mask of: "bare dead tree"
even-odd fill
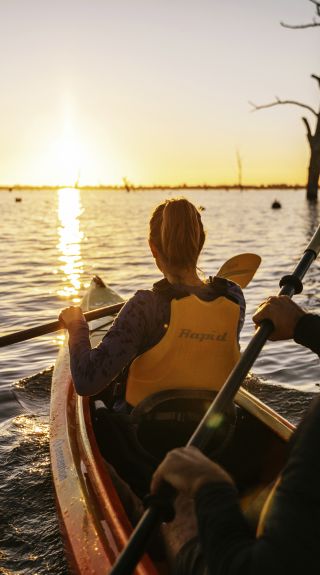
[[[122,178],[123,184],[123,186],[125,190],[129,193],[133,188],[134,187],[132,183],[125,177]]]
[[[280,22],[281,26],[291,29],[302,29],[320,26],[320,1],[314,0],[309,0],[311,3],[315,5],[316,13],[316,17],[314,17],[310,23],[294,25],[287,24],[283,22]]]
[[[275,101],[270,103],[261,105],[257,105],[251,102],[249,102],[253,109],[253,111],[269,108],[280,105],[294,105],[308,110],[315,118],[315,128],[313,134],[312,132],[309,121],[306,117],[302,117],[307,133],[307,138],[310,148],[310,157],[308,170],[307,193],[307,199],[311,201],[317,201],[319,177],[320,175],[320,106],[318,112],[310,106],[301,102],[294,100],[283,100],[277,97],[276,96]],[[320,89],[320,77],[313,74],[310,76],[317,81]]]
[[[238,173],[238,185],[241,192],[242,189],[242,159],[240,155],[239,150],[236,150],[237,163]]]

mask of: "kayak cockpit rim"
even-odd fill
[[[242,387],[235,396],[235,403],[241,407],[263,423],[284,441],[288,442],[295,429],[295,426],[287,420],[281,416],[275,411]]]

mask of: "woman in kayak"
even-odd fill
[[[207,281],[200,279],[197,270],[197,261],[205,240],[205,236],[200,214],[193,204],[185,199],[166,200],[156,208],[150,220],[149,245],[157,266],[164,276],[151,290],[139,290],[123,307],[102,342],[93,350],[90,345],[88,325],[79,307],[66,308],[60,315],[69,332],[70,365],[75,388],[78,394],[86,396],[100,394],[108,408],[96,410],[94,424],[101,451],[107,461],[112,463],[119,475],[130,483],[131,488],[141,497],[148,491],[152,474],[158,463],[155,450],[155,441],[162,450],[165,440],[156,433],[156,438],[147,433],[153,454],[143,448],[136,434],[136,428],[127,414],[143,400],[160,391],[182,389],[219,389],[231,371],[239,356],[238,337],[244,321],[245,303],[241,288],[233,282],[219,278],[211,278]],[[169,423],[172,437],[177,435],[177,411],[169,412],[168,421],[161,421],[162,428],[167,436]],[[105,437],[112,437],[112,441],[105,441]]]
[[[156,392],[173,388],[186,388],[219,389],[239,357],[238,337],[244,322],[245,302],[241,288],[233,282],[219,278],[204,280],[198,274],[197,261],[205,240],[205,235],[200,214],[194,205],[185,198],[167,200],[156,207],[150,221],[149,245],[157,266],[164,276],[151,290],[139,290],[123,307],[102,342],[96,348],[91,349],[88,325],[80,308],[72,306],[63,310],[59,317],[69,331],[69,345],[72,376],[77,393],[86,396],[95,395],[108,388],[112,388],[114,411],[128,412],[144,398]]]

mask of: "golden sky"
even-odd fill
[[[260,104],[270,102],[276,96],[299,100],[318,108],[319,92],[316,82],[309,77],[311,73],[319,74],[320,28],[293,31],[280,26],[281,20],[291,23],[312,21],[314,6],[306,0],[137,0],[1,0],[0,5],[1,122],[0,139],[0,185],[28,184],[33,185],[72,185],[78,178],[80,185],[121,184],[123,177],[136,184],[232,184],[237,182],[237,150],[241,157],[244,184],[305,183],[308,155],[302,109],[286,106],[252,113],[248,101]]]

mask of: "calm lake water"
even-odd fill
[[[0,302],[1,332],[7,333],[56,319],[59,309],[71,303],[78,302],[93,275],[98,274],[125,298],[129,297],[139,288],[148,288],[160,277],[147,246],[148,221],[152,208],[171,194],[165,191],[143,191],[130,193],[119,191],[80,191],[72,188],[56,191],[25,191],[17,193],[0,192],[0,207],[2,219],[0,234],[2,251],[0,263],[1,298]],[[191,190],[183,194],[197,205],[205,207],[202,216],[207,233],[207,239],[199,264],[207,275],[213,275],[224,261],[236,254],[247,251],[258,253],[262,258],[262,264],[251,284],[245,290],[247,302],[247,319],[241,338],[243,349],[253,333],[252,312],[265,297],[277,293],[279,281],[282,275],[291,271],[304,250],[319,220],[319,206],[309,205],[305,200],[305,191],[208,191]],[[313,390],[320,379],[317,358],[291,343],[269,343],[255,366],[256,373],[275,383],[298,386],[302,390]],[[62,338],[61,334],[52,334],[0,350],[0,387],[47,367],[53,363]],[[316,261],[305,279],[304,292],[295,300],[313,311],[320,311],[320,293],[317,282],[319,265]],[[282,202],[282,209],[273,211],[270,207],[275,196]],[[17,195],[22,198],[20,204],[14,201]]]
[[[148,288],[160,277],[147,246],[148,221],[151,211],[160,201],[177,194],[166,191],[80,191],[73,188],[55,191],[0,192],[1,226],[0,230],[1,250],[0,268],[1,294],[0,309],[2,334],[7,333],[55,320],[61,307],[79,302],[93,275],[97,274],[114,289],[127,299],[139,288]],[[62,574],[67,572],[55,518],[49,466],[48,445],[48,411],[50,387],[50,373],[17,382],[52,365],[64,337],[61,333],[46,336],[0,349],[0,459],[0,502],[2,513],[2,524],[0,528],[0,574]],[[207,233],[207,239],[199,264],[206,275],[213,275],[225,260],[241,252],[254,252],[262,256],[262,264],[251,284],[246,288],[247,318],[241,337],[241,345],[243,350],[254,332],[251,316],[259,303],[266,297],[277,293],[280,278],[293,270],[319,222],[319,206],[307,204],[304,191],[211,191],[187,190],[183,195],[204,209],[202,216]],[[305,397],[319,389],[320,371],[318,360],[313,354],[292,343],[278,342],[266,345],[255,365],[254,372],[268,383],[297,390]],[[305,279],[303,293],[294,299],[313,312],[320,313],[319,262],[314,262]],[[282,210],[271,210],[271,204],[275,197],[282,202]],[[273,403],[277,404],[278,387],[273,387]],[[14,201],[18,195],[22,202]]]

